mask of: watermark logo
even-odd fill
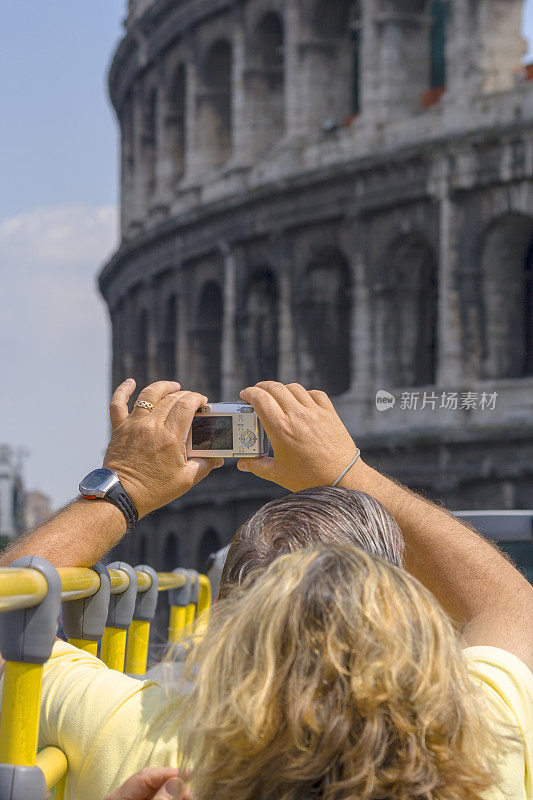
[[[385,411],[393,408],[395,404],[396,400],[395,396],[387,391],[383,390],[377,390],[376,395],[375,402],[377,410],[381,411]]]
[[[397,398],[391,393],[383,389],[376,391],[375,404],[378,411],[386,411],[392,409],[398,399],[398,406],[401,411],[421,411],[427,409],[433,411],[439,410],[472,412],[477,411],[495,411],[498,396],[497,392],[484,392],[466,391],[462,392],[408,391],[401,392]]]

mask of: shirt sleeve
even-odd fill
[[[70,772],[75,775],[80,774],[100,731],[104,729],[108,721],[116,715],[119,710],[124,711],[138,695],[154,683],[132,678],[109,668],[94,656],[64,642],[55,642],[50,658],[44,667],[41,700],[41,709],[39,733],[39,746],[54,745],[60,748],[67,756]]]
[[[476,646],[465,649],[464,653],[470,674],[475,683],[479,685],[485,697],[499,719],[511,726],[513,733],[519,736],[522,746],[512,750],[501,766],[503,781],[502,786],[506,800],[513,798],[533,798],[533,674],[519,658],[506,650],[489,646]]]

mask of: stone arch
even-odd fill
[[[175,380],[177,373],[177,366],[176,362],[177,354],[177,324],[178,312],[177,295],[174,293],[167,298],[164,308],[162,322],[161,337],[158,348],[159,373],[158,378],[162,379]]]
[[[175,532],[171,532],[166,535],[162,553],[162,562],[164,571],[171,571],[181,565],[181,542],[179,537]]]
[[[360,0],[316,0],[311,9],[311,39],[303,53],[303,70],[314,89],[313,94],[313,122],[319,127],[326,123],[340,125],[361,111],[361,7]]]
[[[306,382],[314,388],[321,389],[335,397],[349,389],[351,380],[351,274],[349,264],[343,252],[337,247],[328,246],[320,248],[307,265],[303,275],[301,286],[301,300],[298,304],[298,312],[299,325],[306,347],[304,355],[305,365],[303,370]]]
[[[147,308],[142,308],[138,311],[134,333],[134,360],[135,374],[138,392],[142,390],[149,382],[149,317]]]
[[[261,380],[276,379],[278,372],[278,341],[279,321],[278,298],[278,283],[275,273],[267,267],[263,267],[254,271],[249,280],[246,291],[246,305],[241,337],[242,341],[242,348],[245,354],[245,363],[246,383],[251,385]]]
[[[197,308],[195,329],[193,333],[193,351],[196,355],[193,364],[193,369],[196,376],[196,390],[208,396],[209,400],[216,402],[221,400],[221,386],[222,330],[223,304],[221,288],[215,281],[210,281],[203,286]]]
[[[446,48],[447,8],[447,3],[443,0],[432,0],[429,11],[431,20],[430,37],[430,89],[441,89],[445,87],[447,79]]]
[[[158,90],[154,85],[146,88],[144,104],[144,112],[142,142],[141,140],[143,157],[142,158],[145,175],[145,185],[147,198],[150,199],[154,193],[156,188],[157,152],[157,127],[158,105]]]
[[[220,166],[228,160],[232,151],[232,48],[230,42],[225,39],[218,39],[209,48],[203,60],[201,72],[202,87],[198,95],[198,148],[205,168],[212,168]]]
[[[480,301],[478,331],[481,353],[480,378],[516,378],[533,374],[533,217],[514,212],[505,214],[492,222],[483,235],[480,249],[481,285],[478,294]]]
[[[217,531],[213,528],[208,528],[203,534],[198,547],[197,564],[197,569],[202,572],[204,571],[210,554],[215,552],[221,548],[221,538]]]
[[[431,385],[435,382],[436,374],[438,299],[438,285],[437,266],[433,251],[425,237],[420,232],[399,235],[391,242],[386,250],[381,270],[380,281],[376,286],[376,373],[381,388]]]
[[[167,101],[168,113],[166,121],[172,166],[172,174],[171,183],[175,183],[183,177],[185,170],[186,136],[186,93],[187,89],[186,66],[183,62],[178,65],[173,74],[169,87]]]
[[[253,150],[256,155],[266,150],[283,136],[284,128],[284,26],[282,17],[276,12],[271,10],[264,13],[257,23],[251,40],[250,67],[246,76],[246,87],[247,107],[253,123]]]

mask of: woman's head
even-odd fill
[[[195,791],[199,800],[290,800],[358,798],[429,798],[437,800],[474,800],[491,782],[495,740],[481,712],[451,625],[432,595],[407,573],[357,548],[334,546],[303,550],[277,558],[261,575],[216,608],[206,637],[194,648],[194,689],[186,702],[180,722],[184,755],[196,766]]]

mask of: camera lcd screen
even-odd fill
[[[233,429],[232,416],[223,416],[194,417],[192,428],[192,450],[233,450]]]

